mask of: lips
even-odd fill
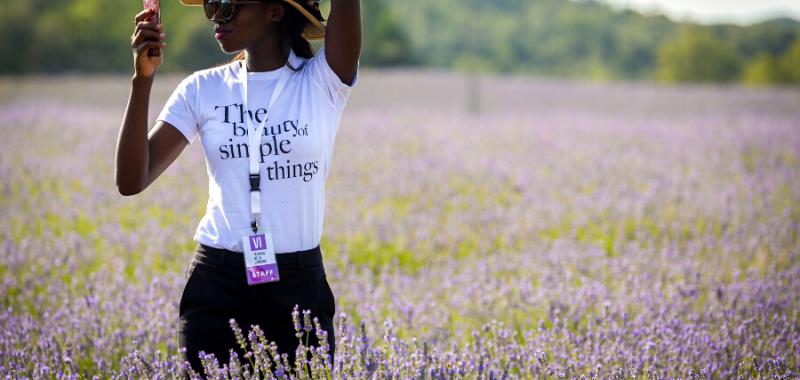
[[[215,39],[219,40],[223,39],[227,35],[233,32],[229,29],[218,26],[214,28],[215,35]]]

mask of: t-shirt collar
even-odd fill
[[[289,56],[287,62],[288,66],[290,66],[293,68],[298,69],[303,66],[304,59],[298,56],[294,53],[293,49],[290,49]],[[244,65],[244,60],[240,60],[235,63],[234,68],[236,72],[236,77],[240,80],[242,76],[246,71]],[[275,71],[278,71],[287,67],[285,65]]]

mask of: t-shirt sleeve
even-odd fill
[[[170,124],[179,130],[191,145],[199,134],[198,120],[196,104],[197,98],[197,79],[196,75],[191,75],[183,80],[172,93],[157,119]]]
[[[345,103],[352,89],[358,81],[358,68],[352,83],[347,84],[341,81],[339,77],[328,64],[325,54],[325,45],[310,59],[309,64],[310,75],[336,107],[342,107]]]

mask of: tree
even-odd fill
[[[800,83],[800,36],[798,36],[789,50],[781,56],[779,64],[785,75],[786,82],[791,83]]]
[[[747,80],[751,83],[800,82],[800,23],[787,17],[749,26],[679,24],[659,15],[645,16],[630,10],[618,11],[599,0],[435,0],[363,0],[364,39],[361,63],[365,67],[415,64],[480,71],[529,73],[540,75],[591,78],[656,78],[667,81],[714,81]],[[0,7],[0,74],[35,72],[129,72],[131,68],[130,38],[134,15],[143,7],[140,1],[78,0],[17,0]],[[162,0],[162,17],[168,40],[163,71],[189,71],[210,67],[228,60],[214,40],[202,7],[186,7],[176,0]],[[330,0],[323,0],[323,15],[329,10]],[[769,78],[777,72],[789,79]]]
[[[186,13],[180,22],[181,27],[170,35],[168,49],[165,53],[165,69],[192,71],[213,67],[227,62],[232,58],[221,51],[218,43],[213,37],[213,31],[208,20],[198,14]]]
[[[762,53],[749,64],[744,71],[743,80],[746,84],[759,86],[760,85],[795,84],[800,83],[800,38],[797,38],[794,43],[784,54],[779,57],[775,57],[768,53]]]
[[[675,37],[664,42],[658,48],[657,60],[658,64],[657,71],[657,78],[664,81],[671,82],[729,82],[738,78],[740,69],[739,61],[735,50],[732,45],[718,38],[708,31],[697,28],[683,28]]]
[[[0,8],[0,73],[20,73],[28,70],[29,61],[26,47],[30,46],[34,29],[34,25],[30,20],[34,18],[35,12],[34,13],[35,5],[28,1],[9,1]]]
[[[368,16],[364,18],[364,44],[362,53],[361,62],[366,65],[383,66],[408,65],[415,62],[409,37],[392,11],[384,4],[383,0],[370,0],[362,3],[363,13]]]
[[[744,71],[743,78],[744,83],[753,86],[772,85],[781,83],[786,81],[785,75],[777,59],[768,53],[762,53],[747,65]]]

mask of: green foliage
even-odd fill
[[[780,66],[777,59],[767,53],[762,53],[747,65],[743,74],[743,81],[749,85],[767,85],[780,83],[785,80]]]
[[[793,46],[780,58],[779,64],[785,76],[787,82],[794,83],[800,83],[800,35],[795,40]]]
[[[415,63],[415,58],[411,48],[409,38],[402,26],[399,18],[394,12],[387,8],[383,0],[372,0],[363,2],[364,23],[363,27],[366,32],[364,36],[361,61],[363,65],[376,66],[408,65]]]
[[[209,24],[208,20],[203,17],[198,8],[197,12],[193,12],[184,16],[181,27],[169,35],[168,49],[165,55],[164,68],[168,70],[174,70],[195,71],[218,65],[227,62],[231,58],[222,52],[212,35],[213,31]]]
[[[797,21],[783,18],[755,24],[746,28],[735,26],[726,26],[722,27],[722,33],[730,40],[735,42],[738,54],[742,57],[749,60],[754,58],[762,53],[767,53],[774,56],[782,55],[798,36],[798,25]]]
[[[422,0],[408,0],[391,4],[403,16],[403,24],[407,26],[414,49],[427,65],[453,67],[469,71],[521,72],[552,76],[561,76],[603,79],[610,78],[646,79],[656,77],[659,51],[671,36],[678,36],[683,28],[689,27],[715,39],[712,43],[719,67],[697,72],[703,81],[738,80],[739,64],[733,61],[749,60],[763,51],[783,53],[800,33],[798,21],[781,19],[746,27],[728,25],[706,26],[678,24],[662,16],[646,16],[630,11],[616,11],[597,1],[571,1],[549,0],[525,1],[470,1],[440,0],[433,2]]]
[[[32,9],[35,9],[35,1],[11,1],[0,7],[0,73],[17,73],[30,70],[26,64],[27,55],[22,47],[31,45],[31,37],[34,31],[34,25],[31,21],[33,14]]]
[[[749,63],[745,69],[743,74],[743,78],[744,83],[755,86],[785,84],[795,84],[800,83],[800,38],[797,38],[791,48],[778,58],[768,53],[762,53]]]
[[[761,84],[797,83],[797,64],[790,64],[790,49],[800,37],[800,23],[790,19],[778,19],[749,26],[723,25],[704,26],[676,23],[662,16],[649,16],[626,10],[615,10],[598,1],[528,0],[406,0],[400,1],[362,0],[364,36],[361,64],[365,66],[425,65],[469,71],[514,72],[542,75],[602,79],[661,79],[667,81],[742,81]],[[105,72],[129,72],[131,68],[130,38],[134,15],[142,8],[139,0],[29,0],[11,2],[0,9],[0,74],[78,71]],[[162,0],[162,12],[168,44],[163,71],[193,71],[226,62],[229,58],[220,51],[200,7],[185,7],[175,0]],[[324,14],[329,9],[330,1],[323,1]]]
[[[738,78],[740,67],[739,59],[732,45],[714,35],[710,32],[699,28],[684,28],[675,37],[663,43],[658,50],[658,69],[657,73],[658,79],[669,82],[728,82]]]

